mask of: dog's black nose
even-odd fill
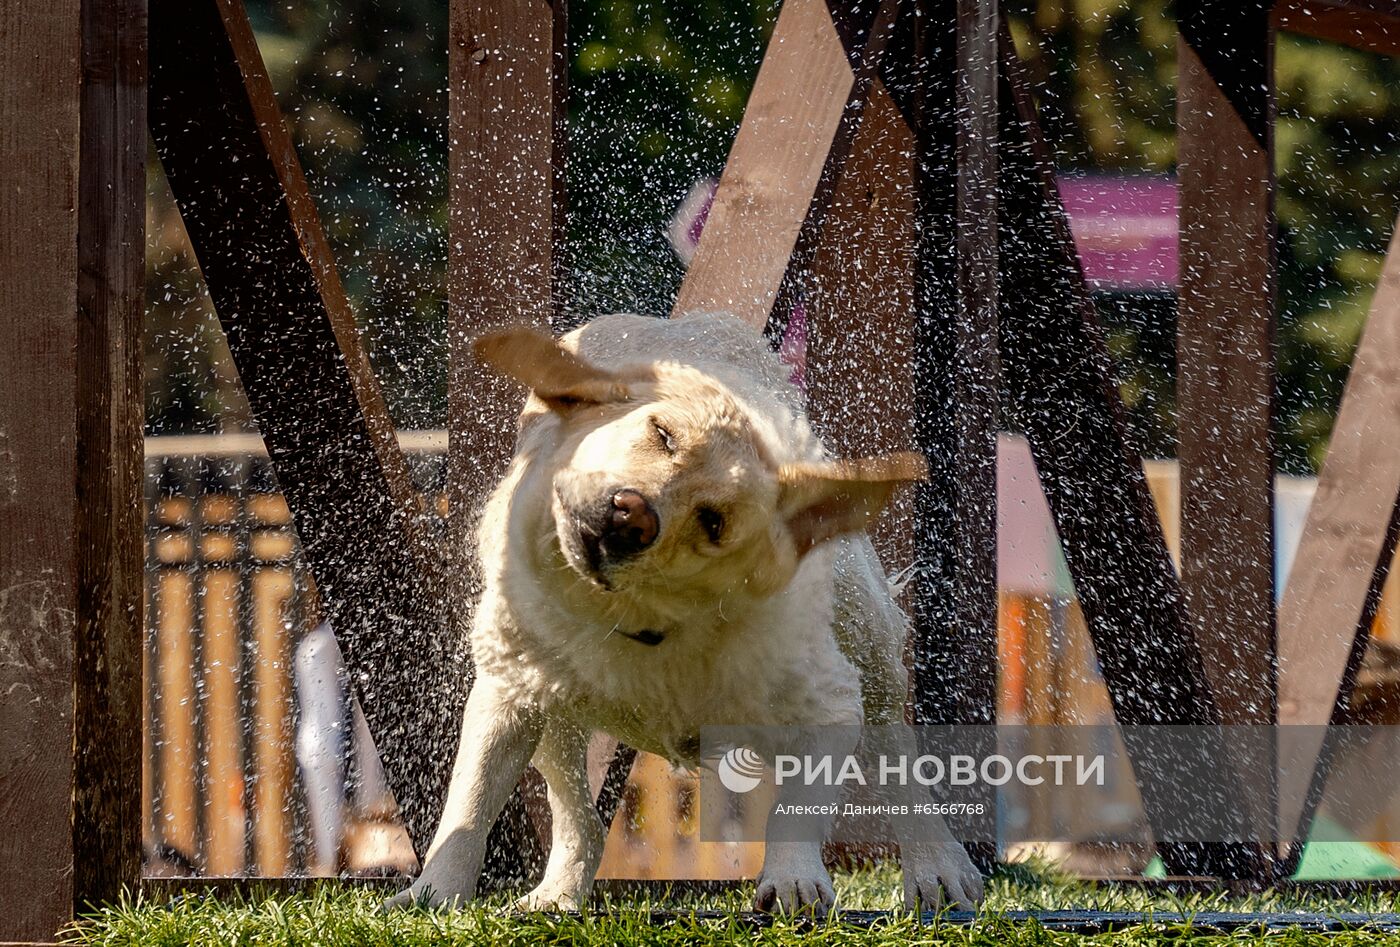
[[[645,498],[635,490],[623,489],[614,494],[609,505],[601,538],[602,549],[610,558],[623,558],[637,554],[652,544],[656,539],[659,532],[659,520],[654,510]]]

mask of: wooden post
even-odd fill
[[[1178,124],[1181,283],[1178,297],[1177,420],[1181,489],[1180,557],[1182,586],[1212,686],[1225,724],[1269,724],[1275,719],[1275,646],[1273,558],[1273,444],[1275,280],[1272,127],[1272,35],[1266,2],[1230,5],[1232,16],[1209,0],[1195,0],[1180,9]]]
[[[1268,2],[1232,3],[1192,0],[1179,8],[1178,174],[1180,199],[1180,279],[1177,331],[1177,423],[1180,472],[1180,576],[1187,609],[1224,725],[1270,725],[1276,718],[1276,645],[1273,530],[1274,459],[1272,426],[1275,385],[1275,255],[1273,192],[1273,39]],[[1272,825],[1277,794],[1271,778],[1255,778],[1242,785],[1241,804],[1249,809],[1254,826]],[[1243,764],[1248,772],[1274,774],[1273,755]]]
[[[848,159],[835,189],[801,300],[807,327],[805,374],[808,414],[824,442],[838,457],[915,449],[913,415],[915,396],[911,359],[914,325],[912,306],[915,237],[913,205],[915,147],[912,135],[881,82],[873,86]],[[871,535],[889,573],[914,562],[912,500],[902,491]]]
[[[930,479],[916,490],[915,542],[917,567],[913,579],[913,695],[915,723],[994,724],[997,672],[996,483],[997,362],[997,16],[995,0],[958,0],[954,3],[927,3],[910,11],[906,33],[913,44],[911,85],[904,90],[916,139],[915,393],[916,440],[930,463]]]
[[[452,0],[449,17],[450,238],[449,243],[449,549],[454,565],[453,632],[465,639],[470,620],[469,604],[480,594],[479,580],[468,557],[477,515],[508,464],[522,398],[518,385],[483,370],[475,361],[470,344],[479,334],[518,323],[549,329],[563,309],[560,278],[565,206],[563,182],[566,60],[566,0]],[[518,793],[496,825],[484,884],[529,870],[541,846]]]
[[[424,545],[420,499],[413,487],[297,159],[244,11],[238,0],[154,0],[150,22],[150,129],[159,153],[305,552],[412,839],[422,852],[435,825],[450,768],[425,762],[450,758],[459,730],[464,664],[445,629],[441,589],[433,582],[435,555]],[[424,687],[431,687],[436,699],[423,700]]]
[[[79,604],[74,676],[74,899],[76,908],[115,896],[139,878],[141,859],[141,720],[144,629],[143,438],[142,330],[145,300],[146,92],[146,0],[84,0],[83,9],[82,101],[78,220],[78,473],[76,502],[77,584]]]
[[[15,2],[0,9],[6,53],[0,60],[0,152],[8,182],[0,199],[0,368],[0,825],[0,941],[51,940],[82,906],[137,880],[140,862],[140,726],[142,614],[140,329],[144,280],[144,4],[139,0],[69,0],[60,4]]]
[[[503,474],[512,450],[515,421],[523,401],[517,384],[499,379],[476,364],[469,343],[483,333],[521,322],[548,330],[562,310],[560,283],[564,210],[563,176],[564,84],[567,73],[564,0],[456,0],[451,4],[449,62],[450,146],[449,337],[450,347],[449,426],[449,501],[453,551],[461,550],[486,495]]]

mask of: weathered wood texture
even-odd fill
[[[346,658],[348,669],[414,842],[421,851],[435,823],[449,767],[423,765],[422,760],[450,758],[460,721],[454,681],[463,673],[461,656],[445,642],[443,608],[421,532],[421,511],[308,190],[242,6],[237,0],[155,1],[150,16],[150,129],[294,520],[298,535]],[[441,699],[420,699],[428,687]]]
[[[1184,608],[1182,592],[1151,501],[1140,458],[1128,447],[1124,411],[1054,180],[1053,162],[1041,135],[1029,84],[1005,32],[1001,49],[1000,258],[1016,264],[1002,267],[999,302],[1001,364],[1009,411],[1029,441],[1119,724],[1215,724],[1221,719]],[[1169,871],[1182,874],[1255,875],[1262,869],[1254,859],[1158,841]],[[1152,747],[1128,746],[1149,819],[1172,785],[1174,761],[1152,754]],[[1233,774],[1220,773],[1219,798],[1239,797]]]
[[[451,626],[465,638],[472,603],[481,591],[471,557],[472,532],[486,497],[506,470],[523,396],[518,384],[485,371],[475,361],[470,344],[479,334],[517,323],[549,329],[564,307],[560,291],[565,201],[563,170],[567,57],[565,0],[452,0],[449,16],[449,124],[450,230],[448,270],[449,318],[449,559],[454,563]],[[522,875],[537,859],[546,812],[525,800],[543,798],[538,777],[532,771],[495,826],[483,884]]]
[[[727,311],[760,328],[766,327],[789,274],[803,273],[811,257],[834,182],[839,178],[880,53],[890,36],[898,6],[897,0],[827,4],[826,0],[788,0],[782,7],[698,247],[672,310],[676,316],[703,311]]]
[[[111,895],[139,869],[139,727],[141,596],[139,449],[141,400],[139,351],[144,241],[143,19],[139,1],[20,3],[0,7],[0,155],[8,175],[0,200],[0,447],[0,826],[0,940],[51,940],[87,899]]]
[[[912,295],[915,239],[914,218],[913,137],[881,82],[874,83],[848,159],[834,191],[823,230],[799,301],[806,318],[805,382],[808,410],[815,428],[835,455],[848,457],[915,449],[913,414],[915,399],[912,359],[913,337]],[[872,536],[887,570],[903,569],[914,561],[912,495],[901,490]]]
[[[1333,722],[1349,697],[1394,554],[1400,523],[1400,409],[1400,227],[1398,220],[1366,326],[1354,358],[1319,480],[1279,608],[1278,627],[1278,719],[1283,725],[1322,726]],[[1283,775],[1281,824],[1288,835],[1306,813],[1296,804],[1314,773],[1299,770]],[[1322,750],[1321,734],[1314,744]]]
[[[77,475],[74,508],[78,606],[74,662],[73,890],[76,908],[115,897],[139,878],[141,859],[141,729],[144,577],[142,335],[145,296],[146,98],[146,0],[84,0],[78,221],[77,342]]]
[[[73,890],[71,837],[73,620],[77,610],[74,487],[76,476],[77,217],[79,160],[79,112],[80,4],[75,0],[56,3],[28,0],[0,6],[0,151],[7,180],[0,196],[0,397],[0,681],[0,823],[8,828],[0,834],[0,940],[48,940],[70,916]]]
[[[1400,4],[1392,0],[1278,0],[1272,14],[1277,28],[1385,55],[1400,56]]]
[[[910,71],[904,91],[917,146],[915,167],[916,261],[914,279],[916,441],[930,463],[930,478],[915,489],[916,570],[912,578],[913,715],[916,723],[995,723],[997,673],[996,432],[999,387],[997,361],[997,15],[992,0],[916,3],[907,9],[899,40],[912,42],[912,58],[901,64],[892,54],[885,66]]]
[[[1193,42],[1217,42],[1216,27],[1202,25],[1199,36],[1183,35],[1178,44],[1179,93],[1177,106],[1180,210],[1180,279],[1177,333],[1178,454],[1181,472],[1180,577],[1207,671],[1225,724],[1268,724],[1274,720],[1273,444],[1275,281],[1272,128],[1272,36],[1266,4],[1256,4],[1246,22],[1227,32],[1233,70],[1213,75]],[[1262,141],[1251,130],[1246,117],[1262,113],[1266,118]],[[1236,84],[1261,72],[1267,77],[1262,86],[1239,88]],[[1241,59],[1260,59],[1263,69],[1246,68]],[[1191,9],[1184,3],[1183,12],[1203,19],[1208,13]]]
[[[454,553],[461,550],[487,493],[502,476],[513,446],[515,424],[523,399],[519,385],[484,371],[473,357],[469,343],[482,333],[520,323],[548,329],[563,305],[559,292],[564,215],[563,142],[565,56],[563,0],[552,5],[544,0],[454,0],[451,6],[449,61],[450,145],[449,337],[450,351],[449,421],[449,507]]]

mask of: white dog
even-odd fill
[[[524,329],[488,336],[476,344],[481,359],[530,387],[512,466],[486,505],[476,541],[485,584],[470,636],[478,676],[470,694],[443,818],[419,879],[390,905],[469,899],[474,894],[490,827],[531,760],[548,783],[553,842],[542,881],[521,903],[528,908],[574,908],[588,897],[605,838],[590,792],[585,763],[588,736],[595,728],[680,765],[696,766],[701,726],[815,726],[902,722],[908,677],[901,658],[908,626],[864,532],[899,482],[924,476],[923,458],[907,454],[850,461],[828,461],[782,365],[752,329],[729,316],[697,315],[678,321],[614,314],[558,340]],[[898,825],[908,902],[933,907],[947,900],[969,906],[981,899],[982,878],[940,821],[930,839],[926,823]],[[757,889],[758,907],[824,912],[835,899],[818,843],[769,840]]]

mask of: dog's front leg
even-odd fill
[[[603,853],[605,830],[597,812],[588,779],[587,756],[589,733],[570,721],[550,719],[546,726],[533,762],[546,781],[552,817],[551,846],[543,878],[535,888],[516,904],[527,910],[576,910],[587,898]]]
[[[982,900],[984,892],[983,879],[961,843],[954,837],[941,816],[936,814],[920,815],[917,808],[933,801],[928,791],[910,779],[905,782],[878,785],[876,793],[880,802],[904,813],[890,816],[890,822],[900,846],[905,902],[909,910],[940,911],[944,905],[957,910],[975,910]],[[868,727],[864,735],[867,758],[901,758],[912,761],[918,754],[912,730],[901,724]]]
[[[821,917],[835,905],[835,893],[830,876],[822,860],[822,845],[834,819],[842,789],[831,780],[819,780],[810,785],[799,778],[785,780],[778,788],[775,810],[766,824],[764,858],[756,887],[755,908],[760,911],[809,912]],[[856,743],[854,727],[836,727],[819,739],[815,732],[806,733],[782,748],[783,752],[802,758],[819,749],[838,759],[846,752],[854,751]],[[780,810],[825,814],[820,817],[803,817],[799,823],[785,823],[775,814]],[[852,735],[844,746],[840,736],[848,732]],[[800,831],[804,837],[793,838],[794,831]]]
[[[464,714],[461,738],[442,818],[421,874],[411,887],[388,902],[387,907],[405,907],[420,902],[430,906],[468,900],[474,895],[486,848],[489,831],[530,760],[540,737],[540,713],[510,697],[502,683],[489,677],[480,677],[472,688]]]

